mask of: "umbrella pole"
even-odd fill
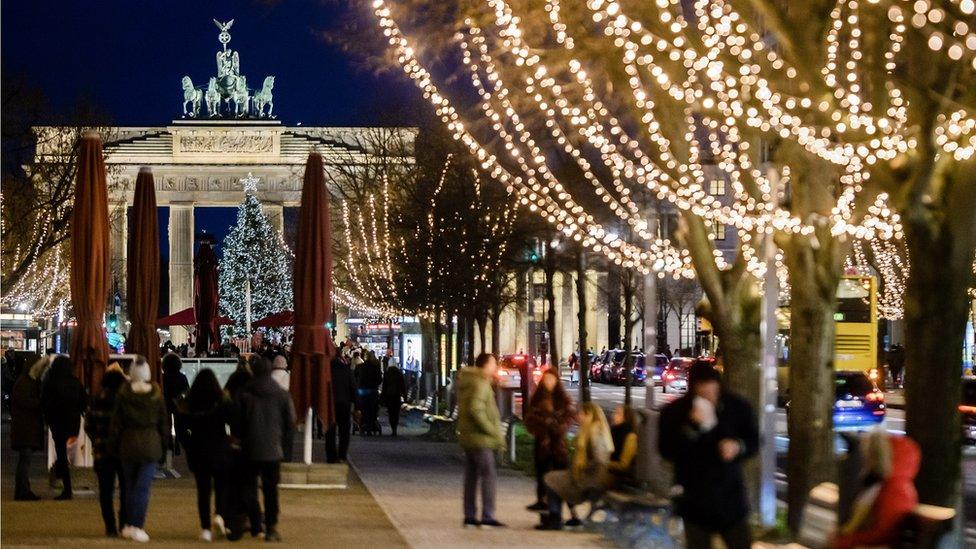
[[[304,436],[303,460],[305,464],[310,465],[312,462],[312,442],[313,420],[313,412],[312,407],[308,407],[305,421]]]

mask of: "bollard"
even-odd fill
[[[313,412],[311,406],[307,410],[306,418],[304,428],[304,451],[303,460],[306,465],[310,465],[312,462],[312,446]]]
[[[508,450],[510,463],[516,463],[516,445],[515,422],[514,420],[510,420],[509,424],[508,433]]]

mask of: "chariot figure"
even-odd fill
[[[204,97],[205,98],[208,114],[212,118],[220,115],[221,98],[217,86],[215,77],[211,77]]]

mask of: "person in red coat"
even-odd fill
[[[845,549],[864,546],[885,546],[897,542],[903,520],[917,507],[918,499],[914,479],[919,469],[921,454],[917,443],[910,438],[890,435],[880,432],[869,435],[865,449],[866,466],[865,487],[856,500],[852,517],[834,541],[834,548]]]

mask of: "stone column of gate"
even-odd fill
[[[128,204],[125,200],[109,204],[110,228],[110,238],[111,270],[112,280],[117,281],[117,284],[113,284],[112,288],[117,290],[126,300],[126,283],[127,273],[126,269],[128,221],[127,216]],[[114,293],[110,298],[110,312],[115,312],[112,304],[114,299]],[[128,310],[123,307],[121,312]]]
[[[193,267],[194,245],[194,203],[169,203],[169,310],[171,314],[193,306]],[[177,326],[171,326],[171,341],[177,346],[187,342],[188,331],[184,328]]]
[[[283,233],[283,206],[281,203],[267,202],[261,202],[262,210],[272,225],[280,234]]]

